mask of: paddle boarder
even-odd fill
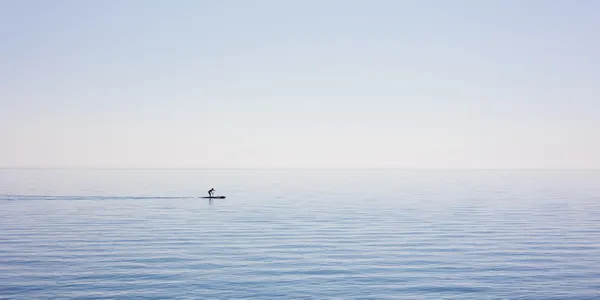
[[[208,191],[209,197],[213,197],[212,196],[215,191],[215,190],[216,189],[212,188]]]

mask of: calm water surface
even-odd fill
[[[214,171],[200,170],[0,170],[0,299],[600,299],[600,171],[509,171],[277,170]],[[228,199],[209,201],[200,198],[212,187]]]

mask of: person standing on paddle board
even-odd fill
[[[215,191],[214,188],[212,188],[208,191],[209,197],[213,197],[212,196]]]

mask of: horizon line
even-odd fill
[[[200,171],[233,171],[256,170],[400,170],[413,171],[428,170],[460,170],[483,171],[600,171],[600,168],[516,168],[512,167],[506,168],[495,168],[477,167],[471,168],[451,167],[447,168],[439,167],[221,167],[223,168],[215,167],[29,167],[7,166],[0,166],[0,170],[132,170],[147,171],[156,170],[187,170],[191,171],[195,170]]]

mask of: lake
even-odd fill
[[[26,170],[4,169],[0,171],[0,299],[541,299],[600,299],[600,171],[424,170]],[[200,199],[212,187],[227,199]]]

